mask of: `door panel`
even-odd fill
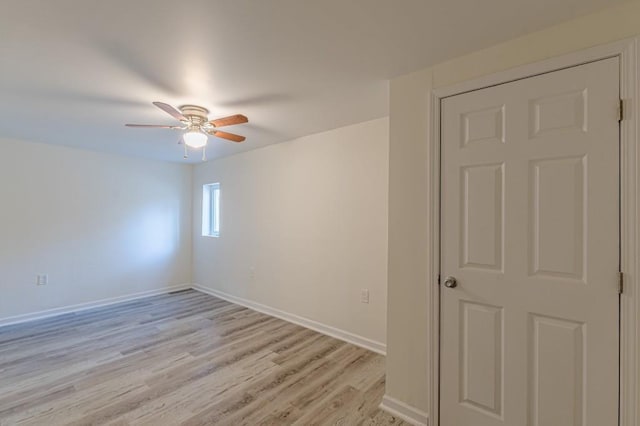
[[[462,329],[460,333],[462,341],[461,346],[461,365],[460,400],[464,403],[492,415],[502,415],[502,403],[503,395],[502,391],[503,373],[502,355],[503,351],[503,332],[502,309],[494,306],[462,301],[460,308]]]
[[[592,426],[617,424],[618,385],[618,309],[617,275],[619,266],[619,135],[617,116],[619,93],[619,65],[616,57],[443,99],[441,111],[442,174],[441,213],[441,275],[457,277],[458,287],[441,289],[441,426]]]
[[[461,267],[498,270],[502,270],[502,255],[503,251],[502,230],[503,226],[502,217],[503,193],[503,164],[498,164],[462,167],[463,174],[462,179],[464,187],[462,191],[463,200],[462,229],[462,258]]]
[[[530,405],[528,425],[557,425],[578,426],[583,425],[583,416],[585,389],[585,324],[531,314],[530,319],[531,323],[529,347],[531,351],[528,357],[530,363],[529,367]]]
[[[530,252],[531,271],[533,275],[583,280],[585,260],[584,243],[585,238],[584,219],[586,215],[584,200],[587,160],[586,156],[557,159],[548,159],[531,162],[531,213],[531,234],[528,239],[532,245]]]

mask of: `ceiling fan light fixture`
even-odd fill
[[[193,129],[187,131],[183,136],[184,143],[188,146],[194,148],[201,148],[207,145],[208,136],[202,132],[198,129]]]

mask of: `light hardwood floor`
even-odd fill
[[[377,409],[384,392],[384,357],[304,328],[192,290],[188,290],[18,325],[0,328],[0,425],[185,425],[406,425],[401,421]]]

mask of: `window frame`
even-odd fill
[[[220,204],[220,182],[216,182],[203,185],[202,210],[202,236],[218,238],[220,237]]]

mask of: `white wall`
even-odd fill
[[[198,165],[194,168],[193,189],[193,230],[194,281],[203,286],[312,320],[384,344],[386,328],[386,311],[388,184],[388,122],[385,118],[341,128]],[[221,232],[219,238],[201,237],[202,184],[221,182]],[[370,289],[370,304],[360,304],[360,288]]]
[[[43,144],[0,139],[0,323],[10,317],[161,289],[190,282],[191,254],[191,171],[189,166],[128,158]],[[36,286],[36,275],[40,273],[49,274],[49,283],[45,286]]]
[[[633,1],[519,38],[392,80],[390,88],[390,171],[389,282],[387,377],[386,395],[426,413],[429,408],[429,376],[430,354],[434,348],[429,348],[430,302],[426,279],[437,272],[430,270],[426,261],[430,256],[429,206],[427,200],[429,195],[430,153],[427,145],[431,134],[430,111],[430,98],[431,90],[528,63],[640,34],[640,2]]]

